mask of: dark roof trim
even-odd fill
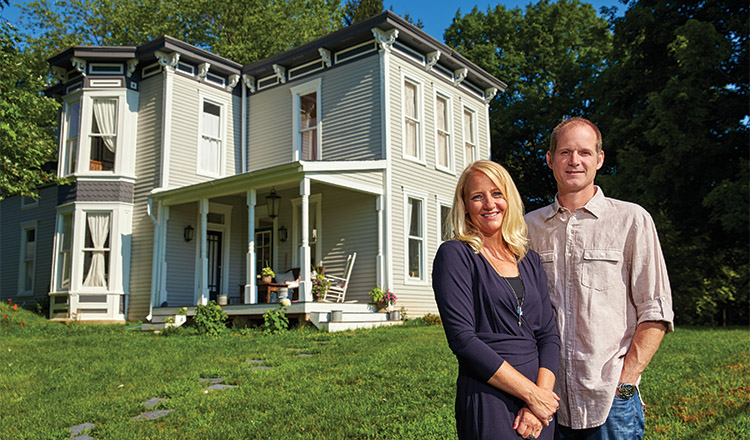
[[[155,57],[154,53],[157,51],[178,52],[181,54],[181,60],[196,64],[207,62],[211,64],[211,71],[226,74],[239,74],[242,65],[185,42],[169,36],[165,35],[137,47],[138,58],[144,57],[146,58]]]

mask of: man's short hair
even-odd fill
[[[549,150],[552,155],[556,153],[558,139],[564,130],[570,127],[581,124],[586,125],[594,131],[596,136],[596,152],[599,153],[602,151],[602,136],[600,131],[597,126],[587,119],[579,117],[570,117],[557,125],[553,130],[550,140],[550,146]]]

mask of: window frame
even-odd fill
[[[227,100],[216,95],[200,90],[198,104],[198,127],[196,151],[196,175],[214,178],[223,177],[225,173],[228,140],[227,136],[228,114],[229,104]],[[219,107],[220,111],[219,120],[219,139],[219,146],[217,154],[217,170],[207,170],[202,167],[203,160],[201,160],[204,137],[210,137],[204,135],[204,108],[206,102]]]
[[[20,243],[18,279],[18,286],[17,290],[18,296],[33,296],[36,283],[36,275],[39,235],[38,220],[24,222],[19,225],[21,230]],[[27,264],[29,260],[27,256],[28,240],[28,231],[34,231],[33,255],[30,261],[32,265],[31,274],[31,286],[27,290],[25,284],[27,272]]]
[[[462,108],[461,119],[462,117],[462,135],[463,141],[462,145],[463,149],[464,167],[466,167],[478,159],[479,151],[479,143],[478,139],[479,135],[477,130],[478,128],[478,122],[477,118],[478,112],[475,108],[464,104]],[[474,137],[472,145],[473,147],[473,157],[469,159],[466,154],[467,148],[467,134],[465,118],[464,116],[467,112],[472,115],[471,126]]]
[[[404,284],[420,285],[424,285],[428,284],[426,272],[427,268],[426,254],[428,246],[427,225],[427,203],[428,197],[425,193],[418,191],[404,188],[403,193],[403,201],[404,253]],[[420,219],[420,225],[421,236],[411,236],[409,228],[410,224],[409,217],[410,213],[409,204],[409,200],[419,200],[421,203],[421,209],[419,209]],[[420,244],[420,256],[419,267],[420,275],[417,277],[412,277],[409,270],[410,266],[410,244],[411,240],[419,240]]]
[[[433,115],[435,154],[435,169],[447,172],[451,174],[455,174],[455,157],[454,136],[453,109],[453,99],[450,94],[435,87],[433,95],[433,100],[434,108]],[[447,165],[444,166],[439,163],[439,154],[440,156],[439,144],[440,130],[437,123],[438,117],[438,107],[437,103],[439,98],[446,100],[446,115],[445,113],[447,131],[446,132],[448,139],[446,147]]]
[[[425,156],[425,147],[424,124],[425,117],[424,94],[424,85],[422,80],[418,79],[417,75],[414,75],[402,70],[401,75],[401,127],[402,133],[401,137],[402,143],[402,157],[407,160],[426,165]],[[413,119],[416,124],[416,157],[407,153],[407,118]],[[408,82],[416,87],[415,96],[416,118],[412,118],[406,115],[406,83]]]
[[[317,152],[315,160],[322,160],[322,122],[323,118],[322,105],[322,78],[317,78],[289,89],[292,96],[292,137],[293,141],[292,156],[294,162],[302,160],[302,144],[301,121],[301,98],[312,93],[316,93],[316,98],[317,120],[315,125],[317,148]],[[307,130],[312,132],[312,127]]]
[[[72,290],[73,271],[74,273],[73,260],[75,241],[75,211],[72,206],[57,212],[54,255],[53,278],[51,285],[53,286],[53,292],[68,292]],[[64,259],[63,254],[67,253],[68,267],[68,286],[63,288],[62,284],[64,265]],[[65,232],[65,217],[69,217],[70,221],[69,238],[69,247],[66,251],[63,247],[65,239],[64,236]]]
[[[64,159],[60,161],[59,170],[59,176],[66,177],[76,173],[79,160],[81,132],[82,128],[83,110],[83,94],[80,92],[75,94],[64,102],[64,120],[62,126],[61,140],[60,138],[61,150],[60,157]],[[78,114],[76,135],[71,137],[70,135],[72,131],[70,126],[73,113],[70,108],[78,103]],[[71,142],[75,142],[76,148],[70,149]]]
[[[441,244],[448,240],[443,240],[443,234],[445,225],[442,221],[442,208],[446,207],[450,210],[452,207],[452,201],[448,198],[437,196],[436,199],[436,212],[437,226],[436,243]],[[447,220],[449,224],[449,240],[453,233],[450,215]]]
[[[80,257],[81,255],[80,265],[76,268],[80,270],[80,287],[81,291],[92,292],[108,292],[112,290],[113,284],[113,275],[112,270],[114,242],[113,230],[115,230],[114,220],[115,214],[115,210],[99,209],[84,209],[82,217],[83,236],[80,245]],[[86,247],[86,239],[90,233],[89,231],[88,216],[91,214],[109,214],[109,231],[107,237],[109,246],[100,248]],[[107,253],[105,274],[106,276],[106,286],[86,286],[87,270],[91,268],[86,266],[86,252],[103,251]],[[73,275],[71,273],[71,280]]]

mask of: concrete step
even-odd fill
[[[365,328],[372,328],[382,326],[401,325],[404,321],[382,321],[378,322],[330,322],[322,323],[325,329],[331,332],[350,330],[360,329]]]

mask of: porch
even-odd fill
[[[390,313],[377,312],[375,305],[370,303],[347,303],[305,302],[296,301],[286,308],[286,313],[288,317],[297,319],[301,322],[309,322],[319,329],[331,332],[390,325],[398,325],[403,322]],[[233,304],[221,306],[224,311],[229,315],[229,320],[239,324],[245,324],[251,321],[262,320],[262,316],[267,310],[277,308],[279,303],[270,303],[266,304]],[[166,326],[167,318],[176,317],[179,307],[155,307],[153,311],[153,318],[151,322],[142,324],[142,330],[161,330]],[[187,317],[193,317],[195,313],[195,307],[188,307]],[[391,316],[395,320],[389,320]]]

